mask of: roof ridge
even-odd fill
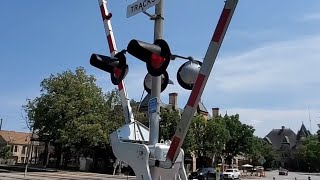
[[[18,133],[31,134],[33,133],[29,132],[24,132],[11,130],[0,130],[0,134],[2,132],[7,132]]]

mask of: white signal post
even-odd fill
[[[216,58],[222,43],[224,37],[230,22],[233,14],[239,0],[226,0],[225,5],[211,40],[208,48],[202,65],[199,72],[197,79],[195,83],[183,112],[181,120],[178,124],[170,146],[170,148],[167,154],[165,166],[172,166],[178,156],[187,132],[189,128],[192,118],[195,112],[207,81],[210,74]]]
[[[117,52],[117,49],[115,40],[112,28],[111,21],[112,14],[108,11],[107,7],[107,3],[106,0],[98,0],[98,1],[100,8],[101,14],[103,21],[104,27],[111,56],[113,57]],[[127,94],[125,85],[124,81],[121,81],[118,86],[118,89],[120,93],[121,101],[126,124],[127,123],[134,122],[134,118],[130,104],[130,102]]]
[[[157,99],[157,103],[156,112],[149,115],[149,120],[150,118],[149,125],[150,132],[149,139],[149,145],[155,145],[159,141],[160,113],[160,102],[161,82],[161,76],[152,76],[152,80],[151,97],[155,98]],[[158,39],[162,39],[163,33],[163,1],[165,0],[160,0],[160,1],[155,7],[155,13],[154,34],[154,41]]]

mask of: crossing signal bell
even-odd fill
[[[189,61],[185,63],[178,69],[177,76],[177,80],[180,86],[188,90],[192,90],[193,87],[198,76],[202,63],[202,62],[194,60],[193,61]]]
[[[95,67],[104,71],[109,72],[111,76],[111,80],[114,85],[117,85],[124,79],[128,72],[128,66],[126,62],[126,58],[123,52],[119,52],[113,57],[105,56],[97,54],[92,54],[90,60],[90,64]]]
[[[158,39],[152,44],[133,39],[129,43],[127,47],[127,49],[128,53],[146,63],[147,69],[149,74],[153,76],[159,76],[165,73],[166,70],[169,64],[171,55],[170,49],[166,41],[162,40],[163,39]]]
[[[166,88],[168,84],[173,84],[173,83],[169,78],[169,76],[167,72],[165,71],[161,76],[161,92],[163,92]],[[146,76],[145,77],[144,82],[144,86],[145,92],[146,90],[148,94],[151,94],[152,82],[152,77],[148,72]]]

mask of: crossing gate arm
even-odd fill
[[[106,0],[98,0],[99,6],[100,6],[100,10],[104,26],[106,36],[108,45],[109,47],[110,53],[112,57],[117,53],[117,49],[115,40],[111,23],[111,20],[112,14],[108,11],[107,4]],[[129,100],[124,81],[121,81],[118,85],[118,89],[120,94],[121,100],[121,102],[126,123],[134,122],[134,118],[130,104],[130,100]]]
[[[175,133],[172,139],[172,142],[166,157],[166,162],[163,163],[164,166],[171,166],[176,161],[178,154],[179,156],[180,149],[183,143],[193,117],[206,84],[217,56],[223,40],[226,32],[229,26],[229,24],[232,18],[233,14],[239,0],[226,0],[225,5],[221,14],[217,25],[204,58],[204,60],[195,83],[183,112],[182,117],[180,121],[177,126]]]

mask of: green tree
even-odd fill
[[[214,156],[220,156],[225,144],[230,138],[229,133],[225,126],[224,122],[220,116],[207,120],[202,116],[195,116],[192,120],[191,124],[186,137],[183,148],[187,154],[193,153],[199,160],[199,166],[207,166],[212,165],[207,160]]]
[[[4,146],[0,148],[0,158],[7,159],[11,157],[12,157],[11,146],[7,145],[8,146]]]
[[[160,139],[167,140],[171,140],[171,139],[175,132],[177,124],[180,120],[180,115],[179,111],[175,111],[170,109],[171,108],[161,108],[161,112],[160,117],[161,117],[160,126]]]
[[[160,117],[161,115],[160,128],[160,139],[167,140],[171,140],[173,135],[174,135],[177,125],[181,118],[180,112],[178,111],[173,110],[169,108],[162,107]],[[198,117],[194,117],[189,128],[183,144],[182,147],[186,155],[190,155],[200,148],[202,145],[199,141],[199,140],[203,141],[203,136],[199,136],[199,127],[201,127],[205,128],[205,126],[201,126],[200,124],[205,122],[204,118],[203,120],[200,116]],[[200,150],[196,152],[200,154]],[[204,132],[203,130],[202,133]]]
[[[80,149],[83,147],[96,147],[105,148],[109,142],[108,134],[118,127],[123,118],[118,113],[116,116],[114,111],[119,100],[115,91],[106,95],[102,91],[95,83],[96,79],[91,75],[87,75],[85,69],[80,67],[73,72],[70,70],[45,78],[41,83],[41,95],[32,100],[27,100],[27,104],[24,106],[30,126],[33,128],[41,140],[52,143],[55,148],[55,152],[58,158],[57,163],[58,167],[60,163],[60,155],[64,149],[67,153],[71,146]]]
[[[206,151],[212,155],[221,155],[221,153],[224,149],[224,144],[226,144],[230,139],[230,132],[227,130],[226,125],[221,116],[218,116],[211,119],[206,122],[205,134],[204,139],[206,139],[204,146],[204,149],[206,149]]]
[[[272,146],[267,142],[261,138],[255,136],[254,135],[253,140],[251,151],[248,155],[252,160],[252,164],[255,165],[261,165],[259,161],[260,158],[263,158],[267,161],[262,165],[266,168],[270,168],[274,159],[274,155],[272,150]]]
[[[205,139],[206,131],[206,121],[202,116],[198,115],[192,119],[192,121],[190,127],[190,140],[191,140],[193,144],[190,148],[191,153],[192,152],[198,157],[206,156],[207,154],[207,149],[205,149],[206,140],[207,142],[208,140],[209,139]]]
[[[225,115],[223,119],[224,120],[226,124],[226,128],[227,128],[230,134],[230,140],[226,143],[225,148],[225,154],[227,162],[230,166],[232,158],[237,155],[242,154],[250,153],[251,150],[253,146],[253,135],[254,131],[253,127],[245,124],[242,124],[239,119],[239,115],[237,114],[235,115],[230,115],[232,116]]]
[[[298,155],[300,167],[302,170],[311,171],[320,171],[320,143],[315,135],[310,137],[308,137],[298,148]]]
[[[134,115],[135,120],[137,120],[143,124],[147,127],[149,127],[149,118],[147,114],[139,111],[140,109],[140,103],[135,101],[135,100],[132,99],[130,102],[131,108],[132,106],[132,111]]]

